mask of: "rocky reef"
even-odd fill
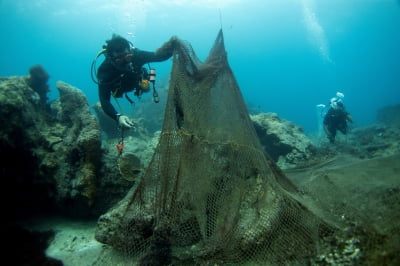
[[[118,167],[118,155],[115,146],[121,138],[121,133],[117,128],[114,121],[104,114],[99,104],[90,107],[85,95],[80,89],[61,81],[55,83],[60,95],[59,99],[49,103],[44,92],[48,92],[48,73],[43,69],[37,66],[30,69],[40,73],[38,81],[32,82],[32,75],[0,78],[0,111],[3,126],[0,130],[0,146],[6,158],[0,164],[8,185],[8,190],[14,197],[13,203],[25,214],[40,211],[48,211],[80,217],[85,216],[97,217],[125,196],[134,183],[126,180],[122,177]],[[388,117],[397,117],[386,113],[394,113],[393,107],[381,111],[379,117],[383,117],[382,122],[365,128],[354,129],[348,136],[346,142],[340,141],[334,146],[322,145],[317,147],[304,133],[300,127],[291,122],[281,118],[276,113],[261,113],[250,116],[266,153],[284,170],[308,164],[317,158],[333,156],[339,152],[351,153],[361,158],[369,158],[385,154],[394,154],[399,151],[399,143],[389,141],[396,137],[399,131],[385,123],[391,123]],[[134,154],[141,160],[144,169],[150,160],[158,141],[161,125],[159,121],[163,115],[159,110],[163,108],[162,104],[157,106],[157,112],[151,116],[156,123],[149,125],[147,119],[139,118],[135,119],[137,130],[124,133],[125,152]],[[150,102],[142,105],[139,113],[149,113],[154,104]],[[350,141],[357,145],[348,145]]]
[[[15,222],[38,215],[57,215],[80,218],[97,218],[104,214],[101,221],[104,226],[99,226],[97,234],[100,239],[110,237],[111,228],[108,221],[121,218],[119,208],[106,212],[120,200],[122,208],[127,202],[128,192],[133,191],[137,182],[124,179],[118,165],[119,155],[115,146],[121,138],[121,132],[117,129],[114,121],[105,116],[98,103],[91,108],[84,93],[80,89],[61,81],[55,83],[61,97],[50,103],[46,97],[50,87],[47,83],[49,76],[46,70],[39,66],[33,66],[27,76],[0,77],[0,147],[3,157],[0,164],[3,179],[5,183],[1,195],[7,213],[12,213],[4,219],[7,226],[1,230],[17,228],[16,233],[25,230],[15,226]],[[299,126],[281,118],[276,113],[261,113],[250,115],[264,150],[297,185],[302,186],[307,179],[307,186],[312,187],[318,181],[318,185],[328,187],[334,180],[344,192],[351,186],[356,187],[359,183],[354,182],[349,186],[344,186],[342,169],[347,169],[350,156],[354,165],[360,161],[378,158],[379,160],[367,161],[360,168],[357,182],[365,179],[362,173],[363,169],[379,169],[371,163],[380,164],[387,163],[390,159],[380,159],[400,154],[400,129],[399,124],[400,104],[383,108],[378,112],[376,124],[352,129],[347,136],[339,136],[335,145],[330,145],[328,141],[316,144],[307,137]],[[149,112],[145,103],[138,112],[140,116],[135,119],[137,130],[124,133],[125,153],[135,154],[140,160],[144,169],[150,161],[158,140],[161,127],[163,105],[157,105],[154,111],[154,104],[150,103],[152,111],[151,119],[142,119]],[[355,239],[347,238],[352,252],[338,248],[330,258],[328,253],[320,255],[321,263],[332,264],[347,258],[349,262],[362,256]],[[398,189],[388,185],[383,198],[391,204],[398,199]],[[331,162],[339,163],[338,156],[345,162],[342,168]],[[374,185],[368,191],[380,193]],[[375,176],[370,176],[371,181],[381,173],[375,170]],[[394,253],[388,253],[387,257],[390,261]],[[392,231],[398,232],[398,228],[393,224]],[[333,167],[325,169],[320,163]],[[398,205],[394,204],[391,209],[398,210]],[[393,160],[399,157],[389,157]],[[343,153],[348,157],[342,158]]]
[[[122,197],[125,193],[130,184],[121,180],[116,192],[109,179],[119,175],[116,169],[103,167],[103,160],[107,160],[107,154],[101,151],[101,132],[96,117],[91,113],[86,97],[81,90],[61,81],[57,82],[56,86],[61,97],[50,104],[41,98],[37,91],[30,86],[29,77],[10,77],[1,79],[0,88],[0,109],[2,124],[0,131],[0,145],[4,158],[1,162],[1,167],[7,190],[7,200],[10,204],[11,209],[18,209],[17,218],[40,213],[56,213],[79,217],[88,217],[98,215],[106,210],[113,201],[109,196],[113,197],[115,193]]]
[[[292,168],[308,160],[312,156],[316,149],[308,137],[304,133],[301,127],[298,126],[291,122],[281,118],[275,113],[260,113],[255,115],[250,116],[253,122],[260,141],[263,146],[265,151],[278,165],[282,169]]]
[[[50,77],[46,70],[40,65],[33,65],[29,70],[29,75],[26,79],[27,82],[30,87],[38,94],[40,98],[40,102],[42,106],[46,106],[46,104],[48,100],[47,94],[50,90],[49,88],[48,81]]]
[[[376,120],[379,123],[389,126],[400,126],[400,104],[396,104],[398,105],[394,105],[386,106],[378,110]]]
[[[338,134],[338,140],[335,145],[331,145],[327,142],[320,142],[317,146],[317,153],[309,159],[315,159],[316,156],[326,156],[331,157],[342,154],[349,154],[360,159],[370,159],[395,155],[400,153],[400,142],[396,140],[400,139],[400,105],[385,106],[377,111],[376,123],[360,127],[351,128],[347,135]]]

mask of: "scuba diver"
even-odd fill
[[[348,126],[347,122],[353,122],[353,119],[350,114],[346,111],[343,103],[341,99],[335,97],[330,100],[330,107],[324,118],[323,123],[324,130],[330,142],[330,143],[334,143],[336,134],[338,130],[345,135],[347,134],[348,130]]]
[[[120,36],[113,34],[112,38],[108,40],[96,57],[92,64],[91,74],[94,82],[98,84],[100,104],[103,110],[107,115],[116,121],[121,129],[130,129],[134,127],[134,123],[124,114],[117,111],[111,103],[111,96],[119,98],[124,94],[128,101],[134,103],[126,93],[134,90],[134,95],[139,97],[145,92],[149,91],[150,81],[153,86],[153,100],[158,103],[158,95],[155,89],[154,80],[155,82],[155,70],[150,68],[150,73],[142,66],[151,62],[159,62],[167,60],[172,56],[177,40],[175,36],[165,43],[158,49],[154,52],[143,51],[133,47],[132,43]],[[96,59],[103,54],[106,56],[96,72]],[[96,76],[97,80],[93,77]]]

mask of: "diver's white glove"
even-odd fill
[[[128,117],[124,115],[120,115],[119,117],[118,115],[118,125],[123,129],[130,129],[134,127],[135,125]]]

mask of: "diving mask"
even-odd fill
[[[115,63],[120,64],[125,63],[127,63],[131,62],[132,58],[132,53],[126,53],[126,54],[119,56],[115,58]]]

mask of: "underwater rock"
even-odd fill
[[[0,85],[0,119],[1,123],[0,132],[0,149],[4,158],[0,161],[0,166],[2,173],[4,191],[1,195],[3,202],[8,202],[5,207],[10,209],[13,214],[18,209],[17,217],[21,215],[27,215],[35,211],[33,206],[41,206],[40,210],[44,211],[50,208],[54,207],[54,199],[49,195],[56,194],[55,182],[47,177],[51,174],[51,170],[45,178],[41,178],[41,172],[47,170],[40,167],[42,156],[38,151],[42,146],[47,144],[46,139],[41,132],[49,122],[45,113],[38,100],[38,94],[27,83],[26,77],[15,77],[2,78]]]
[[[30,87],[35,91],[37,92],[40,97],[40,101],[43,105],[47,104],[48,99],[47,94],[50,91],[49,86],[47,83],[50,77],[46,70],[40,65],[33,65],[29,70],[29,75],[27,78],[27,82]]]
[[[66,83],[59,81],[56,85],[60,94],[60,99],[53,103],[51,107],[54,116],[54,120],[52,124],[45,127],[43,131],[45,138],[52,141],[50,144],[51,150],[41,150],[43,156],[42,165],[47,166],[52,164],[55,170],[53,177],[55,179],[57,188],[57,202],[65,208],[66,213],[77,214],[90,213],[89,209],[94,204],[97,182],[97,173],[101,159],[100,154],[101,145],[100,130],[95,117],[90,113],[88,103],[85,95],[78,89]],[[59,140],[54,142],[54,139]]]
[[[382,108],[378,110],[376,118],[377,122],[385,124],[391,126],[400,125],[400,104],[396,104],[398,105],[387,106]]]
[[[363,159],[370,158],[374,158],[384,156],[389,156],[400,153],[400,144],[398,140],[400,139],[400,127],[393,124],[374,124],[368,126],[356,128],[352,130],[348,136],[347,143],[343,143],[336,146],[336,149],[340,151],[352,154],[358,157]]]
[[[154,221],[154,216],[150,211],[154,207],[152,203],[147,204],[140,210],[145,214],[139,218],[141,219],[130,220],[128,221],[125,217],[125,211],[131,203],[131,199],[130,199],[137,188],[137,182],[135,184],[122,200],[120,201],[108,211],[99,217],[95,235],[96,240],[102,243],[118,243],[114,247],[121,250],[126,249],[126,243],[142,240],[144,236],[147,237],[152,233],[150,228]],[[121,230],[121,226],[133,229],[132,234],[124,234]]]
[[[132,184],[122,180],[116,166],[104,163],[105,160],[113,160],[101,148],[101,137],[99,125],[95,117],[90,111],[87,99],[81,90],[61,81],[56,83],[61,97],[53,102],[48,109],[42,107],[42,103],[38,98],[38,94],[28,83],[28,77],[14,77],[0,78],[0,114],[2,126],[0,130],[0,147],[5,157],[0,164],[8,194],[2,194],[5,200],[13,202],[8,207],[12,210],[18,209],[20,218],[27,217],[32,214],[53,212],[57,213],[83,217],[99,215],[124,196]]]
[[[278,165],[281,169],[285,169],[297,166],[296,165],[306,161],[311,157],[315,149],[311,141],[305,135],[300,127],[289,121],[282,119],[275,113],[262,113],[255,115],[249,115],[254,124],[256,131],[261,143],[263,146],[265,151]]]
[[[102,109],[100,102],[99,102],[92,106],[92,107],[95,112],[99,122],[101,130],[105,134],[107,139],[119,138],[121,134],[117,126],[117,122],[113,120],[113,119],[106,115]]]
[[[59,266],[65,265],[60,260],[52,258],[46,256],[45,251],[51,241],[54,237],[55,233],[53,230],[39,231],[28,230],[17,224],[7,224],[2,226],[1,231],[2,239],[4,244],[2,260],[7,261],[7,264],[16,265],[36,265]]]

